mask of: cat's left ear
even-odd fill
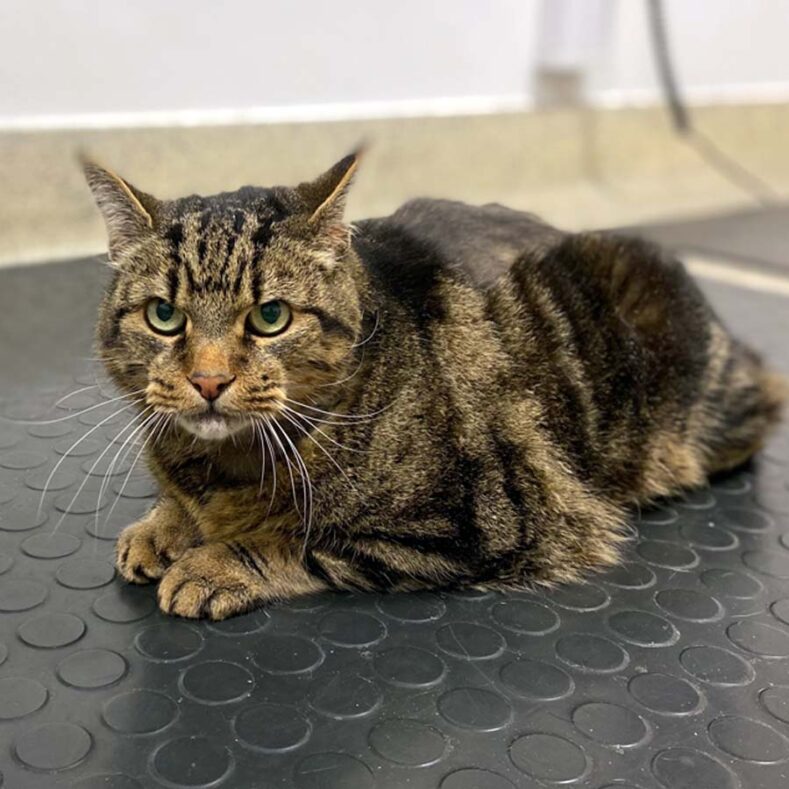
[[[110,262],[116,263],[127,249],[150,235],[154,227],[154,219],[158,202],[155,198],[137,189],[118,175],[89,160],[83,159],[82,164],[86,179],[104,219],[108,234]]]
[[[303,183],[296,187],[296,191],[302,199],[306,210],[309,214],[309,224],[324,236],[337,243],[347,243],[349,231],[344,221],[344,212],[348,192],[363,151],[357,150],[342,159],[313,181]]]

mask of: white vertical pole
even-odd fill
[[[614,0],[542,0],[537,42],[534,75],[534,90],[536,102],[542,106],[575,105],[583,103],[587,75],[596,58],[608,42]]]

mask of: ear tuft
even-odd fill
[[[154,226],[154,218],[157,202],[154,198],[136,189],[121,177],[90,160],[82,158],[81,162],[86,179],[104,219],[108,234],[110,261],[115,262],[128,247],[149,235]]]

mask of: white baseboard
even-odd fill
[[[93,130],[131,128],[179,128],[271,124],[310,123],[428,117],[444,117],[494,114],[527,111],[534,107],[529,97],[518,95],[497,96],[474,96],[367,102],[350,102],[237,108],[189,109],[16,116],[0,116],[0,131],[28,131]]]
[[[533,97],[525,94],[435,97],[420,99],[328,103],[254,107],[189,109],[6,116],[0,115],[0,133],[7,132],[211,127],[269,124],[314,123],[412,118],[460,117],[524,112],[539,109]],[[747,83],[718,86],[696,86],[684,92],[689,105],[695,107],[789,103],[789,82]],[[633,90],[602,90],[590,95],[584,105],[585,109],[661,108],[664,99],[658,88]]]

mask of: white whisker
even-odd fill
[[[141,394],[146,389],[140,389],[93,405],[81,411],[62,417],[56,419],[35,421],[21,420],[18,421],[19,424],[34,425],[43,425],[54,424],[76,418],[117,401]]]
[[[260,433],[261,437],[265,442],[268,449],[271,462],[273,483],[272,484],[272,492],[269,500],[269,504],[265,518],[270,516],[273,505],[276,498],[277,484],[277,478],[276,457],[274,449],[268,437],[268,427],[266,423],[259,423]]]
[[[323,388],[337,386],[351,380],[362,368],[364,362],[365,352],[366,349],[362,348],[357,365],[353,372],[338,380],[331,382],[317,385],[315,388]]]
[[[303,516],[298,506],[295,483],[292,466],[284,446],[273,429],[274,423],[267,418],[265,418],[271,431],[271,436],[280,448],[290,478],[294,507],[299,515]]]
[[[71,509],[87,483],[92,473],[107,453],[112,447],[115,440],[116,440],[141,417],[143,412],[133,416],[133,417],[116,435],[94,462],[80,485],[51,532],[54,535]]]
[[[252,419],[254,432],[252,436],[259,436],[261,445],[261,471],[259,489],[259,497],[262,497],[267,461],[266,448],[264,444],[262,434],[259,425]]]
[[[355,344],[350,347],[355,348],[363,346],[370,341],[377,331],[379,326],[380,312],[379,310],[376,310],[375,317],[375,323],[373,328],[370,334],[362,341]]]
[[[94,426],[75,441],[61,457],[57,462],[47,478],[39,501],[38,510],[38,514],[40,515],[43,505],[44,500],[50,484],[61,464],[69,457],[70,453],[95,431],[105,423],[124,411],[129,409],[143,401],[141,399],[128,404],[114,412]]]
[[[361,494],[343,469],[326,449],[313,436],[300,425],[283,412],[283,416],[289,419],[299,431],[303,433],[306,438],[313,442],[337,469],[349,485],[358,496],[362,498]]]
[[[152,415],[150,413],[131,433],[123,442],[108,465],[102,478],[97,497],[97,505],[95,515],[95,526],[96,534],[99,534],[99,515],[102,499],[109,484],[109,480],[114,470],[120,456],[126,446],[129,445],[130,449],[134,446],[133,441],[135,437],[149,422]],[[140,412],[140,416],[151,410],[153,406],[148,406]],[[95,466],[90,469],[89,475],[93,470]],[[118,436],[116,436],[112,443],[114,443]],[[128,451],[124,458],[128,456]]]
[[[93,389],[98,388],[98,384],[94,384],[92,385],[84,386],[64,396],[59,399],[54,403],[54,407],[56,407],[70,398],[79,394],[86,391]]]
[[[329,411],[294,400],[286,397],[284,402],[297,406],[334,418],[356,422],[368,420],[384,412],[393,407],[394,402],[387,405],[377,411],[366,414],[357,415],[349,414],[343,414]]]
[[[327,434],[319,427],[312,422],[311,418],[297,412],[287,406],[283,406],[284,410],[288,413],[303,420],[314,430],[340,449],[358,453],[366,454],[370,451],[368,450],[353,448],[340,443]],[[327,422],[324,420],[316,420],[329,424],[336,424],[338,423]]]
[[[127,486],[137,462],[138,462],[148,443],[154,436],[157,429],[167,422],[168,415],[159,413],[155,415],[156,421],[151,428],[148,435],[142,444],[135,458],[127,472],[123,482],[109,511],[105,517],[104,524],[107,525],[112,514]],[[121,467],[125,460],[125,456],[121,463]]]
[[[292,449],[294,454],[294,460],[299,467],[302,481],[302,489],[304,513],[303,519],[305,530],[302,552],[302,556],[306,555],[308,540],[310,535],[312,523],[313,493],[311,479],[307,467],[296,446],[281,425],[273,422],[273,426],[277,428]]]

